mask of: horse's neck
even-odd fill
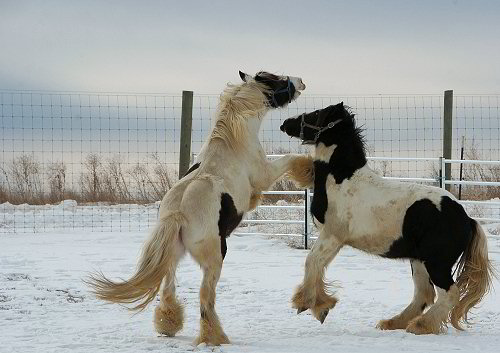
[[[247,121],[245,137],[245,141],[240,141],[242,145],[242,148],[237,150],[233,149],[228,143],[220,139],[210,139],[206,140],[202,147],[198,156],[197,161],[203,164],[203,161],[209,161],[219,165],[223,160],[223,163],[241,163],[244,165],[255,166],[256,169],[261,170],[262,162],[266,160],[265,153],[259,139],[259,132],[261,123],[261,119],[257,117],[249,117]],[[233,161],[234,157],[237,161]]]
[[[257,156],[260,158],[264,152],[261,144],[259,138],[260,127],[262,121],[260,117],[254,117],[247,119],[248,140],[247,143],[248,150],[251,156]]]
[[[262,121],[260,117],[256,116],[257,117],[252,117],[247,119],[247,127],[249,135],[252,138],[256,138],[258,141],[258,136],[260,129],[261,123]]]
[[[336,147],[327,163],[329,173],[332,174],[335,179],[336,183],[340,184],[343,180],[348,179],[355,173],[361,169],[365,168],[367,164],[366,157],[364,151],[344,145]]]

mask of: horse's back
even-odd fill
[[[369,168],[365,168],[349,180],[340,185],[330,184],[328,199],[328,213],[327,222],[339,224],[344,222],[348,224],[343,233],[335,235],[346,244],[367,252],[390,258],[415,258],[423,260],[435,258],[441,253],[448,262],[455,261],[465,249],[472,232],[470,219],[462,207],[449,192],[443,189],[417,184],[411,184],[384,179],[375,174]]]

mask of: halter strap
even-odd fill
[[[278,104],[275,95],[287,92],[288,94],[288,103],[291,103],[292,99],[291,92],[291,81],[288,75],[287,78],[287,87],[274,92],[273,93],[271,97],[273,102],[276,107],[278,107]]]
[[[301,127],[299,137],[302,141],[302,144],[315,144],[319,138],[320,134],[327,130],[332,128],[336,125],[342,121],[342,119],[338,119],[335,121],[330,123],[324,127],[320,127],[316,125],[312,125],[307,123],[304,121],[305,114],[304,112],[301,116]],[[318,131],[316,133],[314,139],[315,140],[304,140],[304,127],[307,127]],[[318,117],[316,124],[322,123],[320,122]],[[316,114],[319,115],[318,111]]]

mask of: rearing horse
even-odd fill
[[[127,281],[116,282],[96,273],[86,280],[99,299],[115,303],[136,304],[131,310],[143,310],[161,290],[160,304],[155,309],[154,322],[157,332],[173,337],[183,326],[183,309],[175,294],[175,274],[178,263],[187,251],[203,269],[203,278],[200,290],[200,332],[196,342],[217,345],[230,342],[222,328],[215,310],[216,286],[220,277],[223,260],[227,250],[226,239],[237,226],[246,212],[256,207],[262,191],[270,188],[272,184],[286,172],[299,182],[308,180],[310,161],[299,155],[288,155],[272,162],[268,161],[258,138],[259,129],[263,118],[270,109],[283,107],[298,97],[305,86],[300,78],[260,72],[253,77],[240,72],[243,83],[236,85],[229,84],[220,97],[216,123],[211,135],[202,148],[196,162],[184,177],[170,189],[161,202],[158,221],[151,235],[144,245],[136,273]]]

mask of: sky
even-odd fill
[[[260,70],[302,77],[307,86],[306,94],[440,94],[448,88],[463,94],[500,94],[500,1],[462,0],[295,1],[248,1],[50,1],[0,0],[0,85],[1,89],[118,92],[144,92],[179,93],[183,90],[192,90],[196,93],[217,94],[230,82],[239,82],[238,69],[253,74]]]

